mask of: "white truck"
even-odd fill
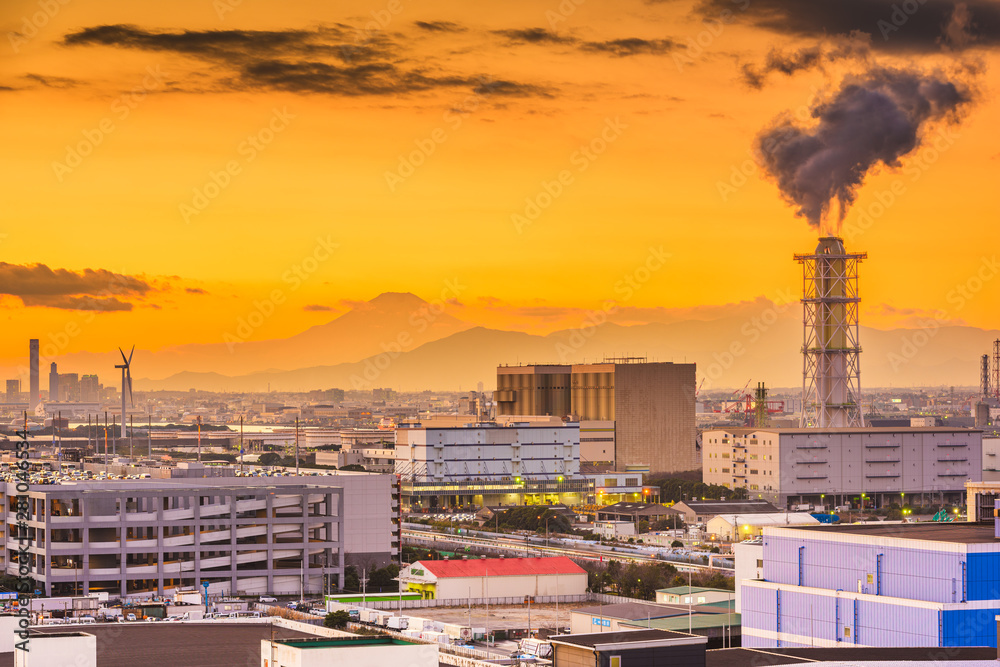
[[[458,624],[442,623],[441,631],[448,635],[453,640],[465,642],[472,640],[472,630],[470,627],[464,626]]]
[[[408,629],[408,618],[404,616],[392,616],[388,618],[386,627],[391,630],[400,631]]]

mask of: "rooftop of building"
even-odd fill
[[[991,661],[996,662],[997,649],[990,647],[955,647],[883,648],[842,646],[834,648],[771,648],[761,649],[739,648],[707,650],[705,667],[760,667],[833,661],[841,662],[848,661],[852,664],[864,664],[886,662],[924,661],[929,663],[943,661],[954,662]]]
[[[718,606],[698,605],[630,602],[602,605],[596,605],[571,610],[575,614],[582,614],[612,619],[630,621],[643,621],[683,616],[703,614],[716,615],[722,615],[726,614],[726,609]]]
[[[982,432],[982,429],[963,427],[950,427],[946,426],[934,427],[919,427],[904,426],[900,427],[848,427],[826,428],[776,427],[762,427],[758,428],[738,427],[706,428],[704,432],[715,431],[722,431],[736,437],[745,437],[755,433],[796,434],[818,435],[823,434],[877,434],[900,433],[937,433],[960,432]]]
[[[727,589],[723,589],[704,587],[678,586],[656,590],[659,593],[678,595],[689,595],[701,593],[716,593],[733,595],[733,591]]]
[[[755,526],[812,525],[821,523],[817,519],[807,512],[779,512],[772,513],[755,513],[731,514],[721,513],[716,515],[713,519],[721,519],[732,525],[743,524]]]
[[[453,560],[439,560],[417,561],[423,568],[438,578],[444,578],[514,576],[528,576],[566,574],[586,574],[586,571],[567,557],[538,557],[534,558],[508,558]]]
[[[260,641],[271,638],[271,625],[263,623],[187,623],[153,623],[99,624],[89,625],[81,631],[97,637],[97,664],[101,667],[134,667],[138,664],[158,665],[167,661],[191,667],[216,667],[239,664],[260,665]],[[274,626],[274,637],[281,640],[310,638],[315,635]],[[55,627],[32,629],[30,638],[42,635],[66,635],[66,629]],[[14,666],[14,652],[0,654],[0,667]]]
[[[893,523],[885,525],[875,524],[841,524],[810,526],[794,526],[794,530],[824,533],[834,533],[851,535],[885,537],[969,544],[995,543],[1000,544],[1000,540],[995,537],[994,523],[954,522],[920,522],[908,524]]]
[[[668,631],[682,632],[718,628],[739,627],[741,623],[741,615],[736,613],[720,613],[716,614],[692,614],[690,617],[686,614],[664,618],[642,619],[620,622],[628,627],[638,627]]]
[[[708,513],[720,514],[737,513],[772,513],[777,512],[781,510],[766,500],[709,500],[690,500],[681,502],[697,514]]]
[[[653,503],[631,502],[623,501],[597,509],[599,513],[609,513],[643,515],[656,515],[679,514],[679,510]]]
[[[677,643],[705,643],[708,638],[692,635],[688,633],[646,629],[599,633],[555,636],[548,638],[553,643],[559,643],[582,647],[593,648],[599,646],[616,645],[627,649],[627,644],[633,643],[637,644],[650,642]]]
[[[299,639],[288,639],[275,642],[275,643],[294,648],[307,649],[388,646],[400,646],[417,645],[416,643],[402,640],[389,636],[359,636],[354,637],[330,638],[322,637]]]

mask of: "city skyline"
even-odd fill
[[[5,73],[0,81],[8,153],[2,169],[16,196],[4,219],[3,366],[23,366],[25,337],[66,340],[56,354],[111,354],[120,346],[138,344],[137,377],[142,376],[142,350],[287,338],[337,319],[385,292],[413,292],[467,325],[541,335],[581,326],[614,303],[610,321],[624,325],[748,318],[799,297],[798,269],[791,255],[814,248],[817,233],[753,163],[755,141],[783,113],[806,117],[815,98],[830,99],[846,80],[884,67],[944,76],[967,83],[974,94],[954,121],[927,124],[924,142],[892,168],[874,166],[847,212],[842,231],[850,248],[871,253],[863,273],[861,326],[884,330],[954,324],[996,330],[996,263],[986,243],[997,208],[988,184],[1000,153],[990,132],[1000,117],[988,83],[999,32],[995,5],[969,2],[965,18],[952,2],[928,1],[913,15],[894,16],[891,3],[852,3],[833,17],[828,4],[695,2],[521,3],[475,8],[444,2],[417,7],[406,2],[284,5],[280,16],[267,8],[224,0],[173,4],[170,11],[105,2],[59,6],[43,22],[36,3],[12,3],[3,10]],[[794,321],[800,307],[794,302],[780,316]],[[69,369],[109,375],[104,367]],[[260,325],[237,331],[252,316]],[[956,366],[956,378],[975,371]]]

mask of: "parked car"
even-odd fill
[[[263,595],[259,597],[259,602],[264,603],[277,603],[277,598],[270,596]]]
[[[136,621],[137,619],[135,614],[133,613],[128,613],[125,617],[127,621]]]

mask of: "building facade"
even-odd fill
[[[733,489],[746,488],[749,497],[771,501],[782,507],[790,503],[816,505],[830,508],[849,504],[880,507],[916,496],[939,502],[958,502],[962,499],[966,480],[979,481],[982,475],[982,432],[975,429],[930,427],[926,428],[868,428],[812,429],[790,428],[733,428],[703,431],[703,482]]]
[[[30,575],[46,595],[105,591],[115,596],[164,594],[166,590],[208,584],[212,593],[237,594],[319,592],[342,581],[344,567],[351,561],[385,565],[399,549],[390,476],[342,476],[333,477],[152,479],[133,481],[106,481],[56,485],[32,485],[28,492],[28,547]],[[19,548],[15,484],[6,484],[2,501],[6,526],[5,572],[17,576]]]
[[[614,462],[616,470],[643,469],[654,472],[692,471],[700,466],[695,444],[695,364],[649,363],[642,359],[609,360],[607,363],[545,366],[502,366],[497,368],[497,388],[494,397],[498,415],[544,415],[567,416],[582,422],[609,422],[614,424]],[[588,442],[588,455],[599,456],[589,446],[600,443]]]
[[[541,558],[514,558],[418,561],[401,569],[399,580],[409,591],[418,592],[426,599],[453,600],[532,596],[578,596],[587,593],[588,573],[566,556]]]
[[[417,426],[397,429],[395,472],[405,479],[420,482],[450,482],[544,480],[558,481],[579,476],[580,467],[580,432],[578,423],[538,426],[514,422],[505,427],[494,424],[476,424],[463,427],[429,427]]]
[[[1000,612],[1000,542],[991,523],[930,523],[832,526],[813,528],[767,528],[763,538],[763,580],[743,579],[739,584],[743,647],[865,646],[888,647],[929,646],[997,646],[996,617]],[[737,552],[737,557],[754,557],[753,551]],[[747,572],[738,562],[736,571]]]

